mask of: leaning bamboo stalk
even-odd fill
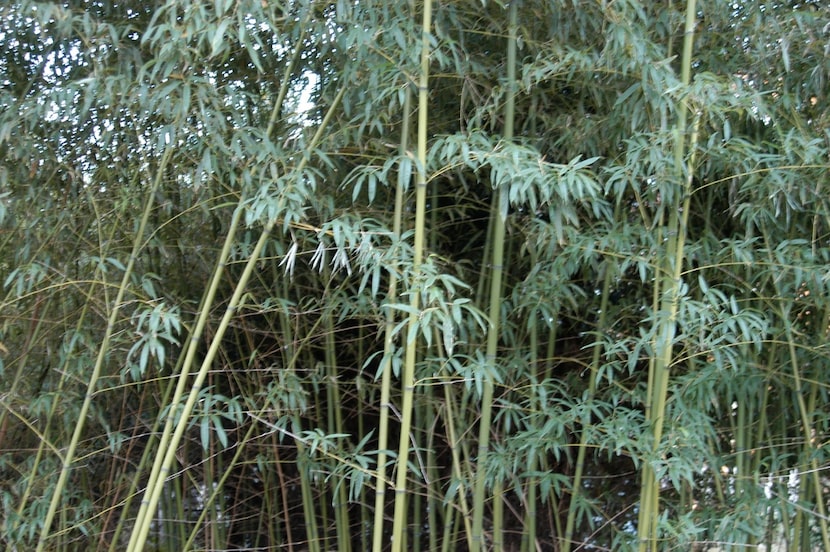
[[[221,345],[223,336],[235,314],[246,287],[264,247],[277,223],[276,218],[267,222],[244,268],[203,362],[193,382],[187,401],[183,406],[175,431],[170,439],[166,449],[160,449],[158,468],[155,479],[150,480],[142,502],[142,509],[145,513],[140,525],[135,526],[127,552],[137,552],[143,550],[150,528],[150,517],[146,513],[154,511],[160,497],[162,488],[175,457],[176,449],[187,427],[188,419],[197,401],[201,388]],[[309,152],[314,150],[321,140],[325,130],[332,118],[335,110],[346,89],[345,85],[339,91],[308,147]],[[303,156],[295,170],[298,174],[303,171],[310,158],[310,153]],[[226,257],[221,257],[222,264]],[[194,333],[194,339],[199,335]]]
[[[117,323],[124,297],[128,289],[137,257],[144,243],[144,235],[155,200],[156,193],[162,182],[165,169],[170,160],[173,151],[171,147],[165,151],[160,161],[156,176],[148,193],[144,211],[135,235],[132,249],[108,319],[107,324],[98,355],[87,385],[87,390],[70,443],[62,460],[62,469],[46,514],[37,546],[37,552],[43,552],[50,534],[52,523],[66,486],[80,438],[85,426],[85,422],[94,397],[109,349],[109,344]]]
[[[177,378],[177,384],[170,403],[174,405],[179,403],[184,395],[190,368],[197,352],[199,337],[202,333],[207,322],[209,311],[224,272],[224,261],[230,253],[234,241],[235,233],[243,210],[238,206],[232,217],[228,232],[219,257],[219,261],[215,269],[210,283],[206,292],[194,327],[190,335],[181,368]],[[175,408],[170,408],[158,446],[158,450],[164,450],[168,447],[175,421]],[[138,534],[135,529],[141,527],[145,524],[149,527],[152,510],[148,508],[149,504],[142,500],[131,537],[131,542]],[[159,480],[163,459],[162,455],[156,455],[145,491],[145,496],[154,492],[154,486]]]
[[[225,260],[229,257],[245,199],[244,193],[240,198],[233,215],[208,288],[204,295],[195,326],[189,338],[181,373],[179,373],[177,386],[170,404],[179,404],[186,388],[189,372],[195,358],[199,342],[210,312],[210,307],[213,303],[218,286],[225,271]],[[265,135],[270,137],[274,130],[281,107],[288,92],[292,74],[302,51],[302,42],[305,36],[305,25],[303,29],[291,59],[286,65],[281,85],[273,108],[270,115]],[[172,433],[175,420],[175,409],[170,407],[157,450],[166,450]],[[148,479],[148,486],[145,490],[145,496],[151,496],[154,492],[152,487],[158,479],[164,457],[158,453]],[[149,524],[147,504],[142,502],[133,527],[137,528]],[[131,542],[139,533],[135,529],[131,535]]]

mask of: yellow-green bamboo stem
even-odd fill
[[[190,333],[185,353],[177,379],[177,384],[169,405],[178,405],[185,392],[191,367],[195,358],[202,333],[207,322],[210,308],[225,270],[225,260],[229,256],[233,245],[236,232],[242,212],[242,197],[240,203],[233,214],[226,237],[209,285],[201,304],[201,308],[194,327]],[[165,450],[169,445],[175,423],[176,407],[170,407],[168,411],[165,426],[159,439],[158,451]],[[146,506],[150,505],[143,499],[134,525],[134,530],[131,536],[131,540],[138,537],[138,533],[135,529],[145,525],[149,528],[152,511]],[[157,454],[152,467],[145,492],[145,496],[150,496],[154,491],[153,487],[159,480],[163,459],[162,455]]]
[[[394,309],[387,309],[385,330],[384,349],[381,368],[381,382],[380,415],[378,433],[378,448],[377,473],[375,479],[375,492],[372,546],[373,552],[381,552],[383,548],[383,529],[385,508],[386,472],[387,452],[389,437],[388,433],[392,374],[392,360],[394,352],[394,337],[393,333],[395,322]],[[401,183],[410,181],[411,174],[399,175],[396,188],[393,227],[394,236],[396,240],[401,236],[404,189]],[[411,92],[408,86],[405,95],[399,154],[403,156],[408,154],[409,130],[411,115]],[[391,303],[397,302],[397,293],[398,279],[395,271],[391,271],[387,301]]]
[[[591,422],[590,412],[586,408],[586,413],[581,420],[582,430],[578,447],[576,463],[572,480],[572,486],[571,497],[566,522],[564,538],[560,545],[562,552],[569,552],[573,543],[573,538],[576,515],[582,492],[582,480],[588,446],[588,428]],[[599,335],[605,330],[610,292],[613,279],[613,268],[611,263],[606,263],[600,301],[599,313],[596,330]],[[587,400],[591,401],[596,393],[598,372],[603,348],[601,340],[597,337],[592,349]],[[614,221],[619,220],[621,201],[617,201],[615,208]]]
[[[649,390],[652,396],[650,418],[654,451],[658,449],[662,438],[670,372],[673,359],[672,350],[676,332],[676,317],[679,304],[680,288],[687,223],[690,205],[692,170],[697,139],[697,131],[698,119],[693,130],[691,144],[692,153],[687,170],[688,174],[681,197],[685,198],[680,206],[672,211],[669,218],[669,232],[667,250],[669,265],[664,267],[664,273],[671,275],[663,278],[665,282],[660,286],[663,296],[660,307],[663,318],[658,322],[659,326],[655,348],[655,356],[653,388]],[[652,466],[646,462],[643,473],[647,475],[640,503],[640,518],[638,530],[641,552],[657,549],[657,520],[659,512],[659,484]]]
[[[422,264],[425,233],[426,190],[427,186],[426,164],[427,160],[429,64],[430,51],[429,36],[431,30],[432,0],[424,0],[423,7],[420,73],[418,88],[418,125],[417,150],[418,168],[416,174],[416,200],[413,257],[413,279],[418,279]],[[409,448],[409,440],[413,415],[414,377],[417,343],[417,338],[413,338],[412,343],[407,339],[402,377],[401,431],[398,450],[392,541],[392,552],[403,552],[404,534],[407,518],[407,484]],[[414,289],[409,303],[412,309],[408,321],[408,328],[414,328],[418,323],[418,311],[420,303],[420,294]],[[417,286],[417,282],[412,282],[413,288]]]
[[[181,372],[178,376],[178,383],[170,404],[179,405],[187,386],[189,373],[197,352],[200,339],[218,288],[225,271],[225,261],[230,255],[245,199],[244,193],[240,198],[233,215],[209,285],[202,299],[196,323],[189,337]],[[266,133],[269,137],[277,123],[279,111],[289,88],[290,78],[301,51],[302,40],[305,34],[304,28],[291,60],[286,66],[275,104],[270,115]],[[168,414],[158,447],[159,450],[166,450],[173,432],[177,408],[169,408]],[[152,487],[158,480],[164,458],[159,453],[155,459],[148,481],[148,486],[145,490],[145,496],[152,496],[153,492]],[[133,527],[139,528],[150,523],[146,503],[142,502]],[[131,536],[131,541],[138,536],[140,532],[134,530]]]
[[[448,504],[446,508],[444,524],[442,536],[442,541],[441,552],[448,552],[452,550],[451,545],[453,541],[454,528],[456,527],[457,517],[457,510]]]
[[[686,138],[689,106],[684,104],[679,107],[675,130],[674,161],[679,185],[674,205],[670,207],[669,218],[666,230],[666,262],[662,265],[659,277],[655,279],[662,295],[660,306],[661,316],[656,334],[654,367],[650,374],[648,392],[652,396],[648,421],[651,425],[654,451],[658,450],[662,438],[674,339],[676,334],[676,318],[680,293],[682,269],[696,145],[698,120],[696,120],[690,146],[687,151]],[[657,550],[657,527],[659,511],[659,482],[652,466],[646,461],[643,470],[643,487],[641,491],[638,527],[639,551]],[[691,61],[696,21],[696,0],[687,0],[681,72],[681,82],[684,87],[689,85],[691,77]],[[688,163],[684,160],[691,151]]]
[[[506,184],[502,184],[495,193],[490,216],[493,228],[489,250],[492,252],[492,260],[488,314],[489,322],[487,334],[486,359],[488,370],[492,370],[497,361],[500,323],[506,216],[506,206],[509,191]],[[479,552],[484,544],[483,524],[485,505],[485,495],[494,388],[491,374],[484,374],[481,404],[481,415],[479,423],[477,466],[473,502],[472,552]],[[516,53],[518,0],[510,1],[509,13],[507,51],[507,95],[504,118],[504,141],[513,140],[516,87]]]
[[[804,442],[804,458],[809,459],[809,464],[800,466],[799,474],[802,484],[802,498],[806,498],[808,486],[807,484],[808,476],[813,488],[808,490],[815,496],[815,503],[818,514],[815,518],[821,532],[823,548],[830,551],[830,531],[828,527],[823,485],[821,481],[821,468],[815,454],[815,446],[813,436],[812,409],[807,406],[804,399],[804,392],[796,350],[796,339],[793,333],[789,315],[789,308],[785,308],[781,314],[785,324],[791,367],[793,372],[794,392],[798,406]],[[817,392],[816,384],[812,388]],[[799,509],[797,515],[801,513],[803,509]]]
[[[160,497],[163,484],[167,477],[175,456],[176,449],[186,429],[189,417],[197,401],[200,390],[221,345],[222,338],[235,313],[251,275],[277,221],[269,219],[244,268],[203,362],[194,380],[187,401],[182,408],[178,422],[166,448],[160,448],[157,476],[149,481],[142,504],[144,512],[153,512]],[[150,517],[145,514],[134,530],[127,552],[137,552],[142,551],[150,529]],[[324,131],[331,119],[335,109],[345,91],[344,86],[335,98],[329,110],[308,147],[311,152],[320,141]],[[296,170],[300,174],[308,162],[310,156],[306,155],[301,159]],[[174,397],[173,405],[177,404]],[[224,256],[220,262],[224,263]]]
[[[333,318],[334,313],[330,311],[324,315],[326,320],[325,347],[324,353],[329,380],[327,386],[328,410],[329,434],[341,434],[345,433],[342,414],[339,375],[336,351],[335,330]],[[335,478],[330,481],[335,519],[335,528],[338,552],[351,552],[351,540],[348,509],[347,487]],[[327,281],[331,282],[330,276]]]
[[[495,552],[502,552],[504,548],[504,483],[500,479],[494,482],[492,516],[493,520],[492,541],[492,550]]]
[[[458,482],[458,489],[456,494],[458,498],[459,508],[463,516],[468,547],[472,546],[472,531],[470,511],[466,497],[467,490],[464,485],[464,481],[469,481],[473,473],[468,462],[463,461],[459,452],[460,442],[454,422],[459,419],[456,412],[453,408],[453,398],[449,385],[444,385],[444,402],[446,411],[444,423],[446,429],[452,457],[452,467],[453,475]],[[449,536],[449,532],[458,518],[455,514],[456,507],[449,501],[446,507],[445,536],[442,550],[447,551],[449,546],[452,541]],[[464,458],[469,460],[469,454],[465,452]]]
[[[163,154],[152,185],[148,193],[144,211],[139,223],[128,262],[112,307],[98,355],[87,385],[87,390],[70,443],[62,460],[62,469],[46,514],[37,546],[37,552],[43,552],[50,534],[52,523],[63,494],[74,459],[76,449],[85,425],[87,415],[93,400],[109,348],[109,343],[116,326],[122,303],[128,288],[138,254],[144,242],[144,235],[157,191],[161,184],[165,170],[172,154],[172,149],[168,149]]]
[[[537,495],[537,486],[538,482],[536,476],[529,476],[525,488],[525,511],[520,552],[529,552],[531,547],[535,548],[536,535]],[[537,321],[536,313],[530,313],[534,318],[529,334],[529,360],[532,382],[538,382],[538,334],[539,330]],[[528,473],[536,472],[537,462],[537,457],[536,453],[531,453],[528,462]],[[531,266],[535,266],[537,261],[536,256],[532,251],[531,256]]]
[[[236,443],[235,451],[229,465],[219,472],[221,476],[202,506],[202,510],[199,516],[194,523],[189,536],[181,548],[182,552],[186,552],[192,549],[194,541],[198,536],[203,524],[207,518],[208,514],[217,510],[212,505],[223,496],[225,483],[233,472],[232,468],[238,464],[246,445],[253,436],[255,430],[258,426],[256,422],[252,422],[242,439]],[[265,492],[266,499],[270,495]],[[219,511],[223,511],[220,507]]]

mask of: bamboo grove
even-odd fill
[[[758,0],[511,0],[337,0],[10,0],[0,10],[0,544],[11,551],[265,550],[324,551],[829,550],[830,206],[828,199],[830,9],[823,0],[769,2]]]

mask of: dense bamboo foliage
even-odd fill
[[[313,551],[830,550],[830,388],[830,203],[828,199],[830,10],[825,1],[508,1],[13,0],[0,6],[0,539],[4,550],[268,550]]]

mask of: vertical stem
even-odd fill
[[[386,470],[392,370],[392,359],[394,352],[394,337],[393,333],[395,320],[393,309],[388,309],[386,315],[384,350],[381,368],[381,387],[378,453],[376,480],[372,551],[381,552],[383,548],[383,527],[385,508]],[[393,232],[397,242],[401,234],[404,188],[401,183],[410,179],[412,175],[399,175],[395,196]],[[401,140],[399,153],[402,156],[407,154],[409,129],[411,114],[411,92],[408,86],[405,93]],[[388,298],[389,303],[397,303],[397,290],[398,280],[394,269],[390,276]]]
[[[529,476],[526,485],[525,512],[523,523],[521,546],[521,552],[528,552],[535,548],[536,535],[537,495],[538,478],[534,476]],[[537,313],[530,311],[533,319],[529,334],[529,358],[531,383],[534,385],[538,384],[538,335],[539,331]],[[537,468],[537,453],[531,449],[528,460],[528,473],[534,473]],[[531,251],[531,266],[535,266],[538,257]]]
[[[806,499],[809,491],[808,476],[815,496],[815,503],[818,513],[815,517],[819,526],[823,545],[825,550],[830,550],[830,530],[827,523],[827,515],[824,496],[824,488],[820,476],[822,470],[816,458],[813,436],[813,425],[811,420],[813,409],[808,407],[805,401],[799,362],[796,351],[796,340],[789,317],[789,308],[785,308],[782,313],[787,335],[788,348],[793,372],[794,390],[802,427],[804,458],[809,459],[809,465],[806,461],[799,467],[801,483],[800,499]],[[802,511],[800,507],[797,515],[801,516]],[[815,392],[816,386],[812,383],[811,387]],[[809,537],[804,540],[809,543]]]
[[[578,447],[576,464],[572,481],[571,498],[566,522],[564,538],[560,545],[562,552],[569,552],[573,543],[573,537],[576,514],[581,496],[583,471],[588,447],[588,428],[591,422],[590,410],[586,408],[586,413],[581,420],[582,430]],[[611,285],[614,274],[614,268],[612,262],[605,262],[605,272],[601,294],[599,315],[596,327],[597,335],[605,330]],[[593,346],[587,398],[590,402],[596,393],[597,379],[603,346],[598,336]],[[621,200],[617,200],[614,217],[615,222],[619,219],[621,210]]]
[[[472,548],[472,529],[470,525],[470,513],[466,497],[466,489],[463,483],[469,479],[462,470],[462,462],[459,450],[462,446],[454,422],[460,418],[453,407],[453,398],[450,392],[450,386],[444,386],[445,404],[446,411],[445,424],[452,457],[453,475],[458,482],[458,490],[456,494],[465,525],[468,548]],[[450,535],[454,532],[455,524],[458,519],[454,505],[448,503],[446,507],[445,526],[445,536],[442,550],[448,550],[451,543]],[[465,454],[465,459],[469,458],[469,454]],[[465,472],[470,473],[469,467]]]
[[[506,185],[501,185],[497,191],[491,208],[492,234],[489,248],[492,252],[492,264],[489,301],[489,322],[486,351],[488,370],[493,368],[496,362],[499,334],[504,256],[506,206],[509,191]],[[490,374],[484,374],[481,404],[481,417],[479,423],[477,466],[473,503],[472,552],[479,552],[483,544],[483,525],[487,468],[493,399],[493,382]],[[510,2],[509,14],[507,52],[507,95],[504,118],[504,141],[513,140],[516,87],[516,55],[518,0],[514,0]]]
[[[693,172],[694,151],[696,147],[698,120],[692,134],[691,145],[687,150],[686,139],[689,106],[685,104],[679,106],[675,131],[674,162],[679,184],[674,205],[670,206],[669,218],[666,230],[666,261],[660,268],[661,273],[657,279],[662,296],[659,310],[660,314],[656,336],[654,367],[650,377],[648,393],[651,398],[651,407],[648,419],[652,428],[653,450],[658,451],[662,437],[670,371],[673,359],[673,346],[677,329],[676,317],[680,295],[682,269]],[[647,461],[644,466],[638,526],[639,551],[656,550],[658,541],[657,526],[659,511],[659,486],[653,466]],[[691,61],[696,21],[696,0],[687,0],[681,72],[681,84],[688,88],[691,76]],[[686,156],[691,151],[690,159],[686,163]]]
[[[418,311],[420,303],[420,294],[417,287],[423,256],[425,227],[426,190],[427,186],[426,165],[427,160],[429,59],[430,53],[429,36],[431,28],[432,0],[423,0],[422,38],[420,72],[418,87],[418,117],[416,197],[413,263],[413,278],[410,304],[412,308],[408,321],[408,328],[412,330],[418,323]],[[414,379],[417,338],[407,339],[402,378],[401,430],[399,444],[395,490],[395,502],[393,524],[392,547],[393,552],[403,552],[405,522],[407,517],[406,487],[409,450],[409,440],[413,415]]]
[[[337,362],[335,332],[333,317],[334,313],[330,310],[324,314],[325,320],[325,368],[329,381],[326,386],[328,403],[327,419],[329,426],[329,434],[342,434],[346,432],[343,423],[341,400],[339,385],[339,373]],[[335,529],[339,552],[351,552],[351,540],[348,510],[348,501],[346,485],[339,481],[339,478],[332,478],[330,483],[335,517]],[[331,305],[334,299],[332,296],[327,303]],[[332,281],[329,276],[328,281]]]

